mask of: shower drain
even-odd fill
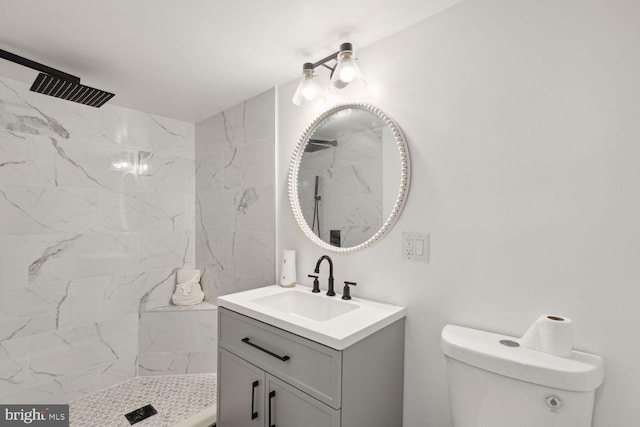
[[[135,424],[148,418],[158,413],[155,408],[150,404],[145,406],[144,406],[128,413],[125,416],[131,425]]]

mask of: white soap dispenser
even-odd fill
[[[295,286],[296,282],[296,254],[295,250],[285,249],[282,255],[282,261],[280,277],[280,286],[285,287],[291,287]]]

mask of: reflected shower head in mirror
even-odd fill
[[[330,141],[317,139],[309,139],[309,141],[305,148],[304,152],[310,153],[325,149],[332,148],[337,146],[337,140]]]

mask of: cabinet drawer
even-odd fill
[[[336,409],[341,407],[341,386],[342,353],[338,351],[221,307],[219,311],[219,345],[312,396]]]

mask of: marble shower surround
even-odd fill
[[[0,401],[51,403],[64,402],[135,376],[138,352],[138,318],[140,310],[166,305],[174,288],[174,269],[195,264],[194,209],[194,125],[111,105],[96,109],[32,93],[24,84],[0,78]],[[112,161],[123,154],[135,160],[141,151],[150,168],[145,176],[113,168]]]
[[[217,307],[209,303],[205,302],[194,306],[184,307],[169,306],[140,313],[139,330],[138,376],[144,376],[215,373],[217,369]]]
[[[275,90],[272,89],[209,118],[196,125],[195,149],[196,153],[196,266],[204,271],[202,282],[207,301],[215,301],[216,296],[275,283],[274,227],[275,201],[274,189],[275,163],[274,159],[275,141]]]

